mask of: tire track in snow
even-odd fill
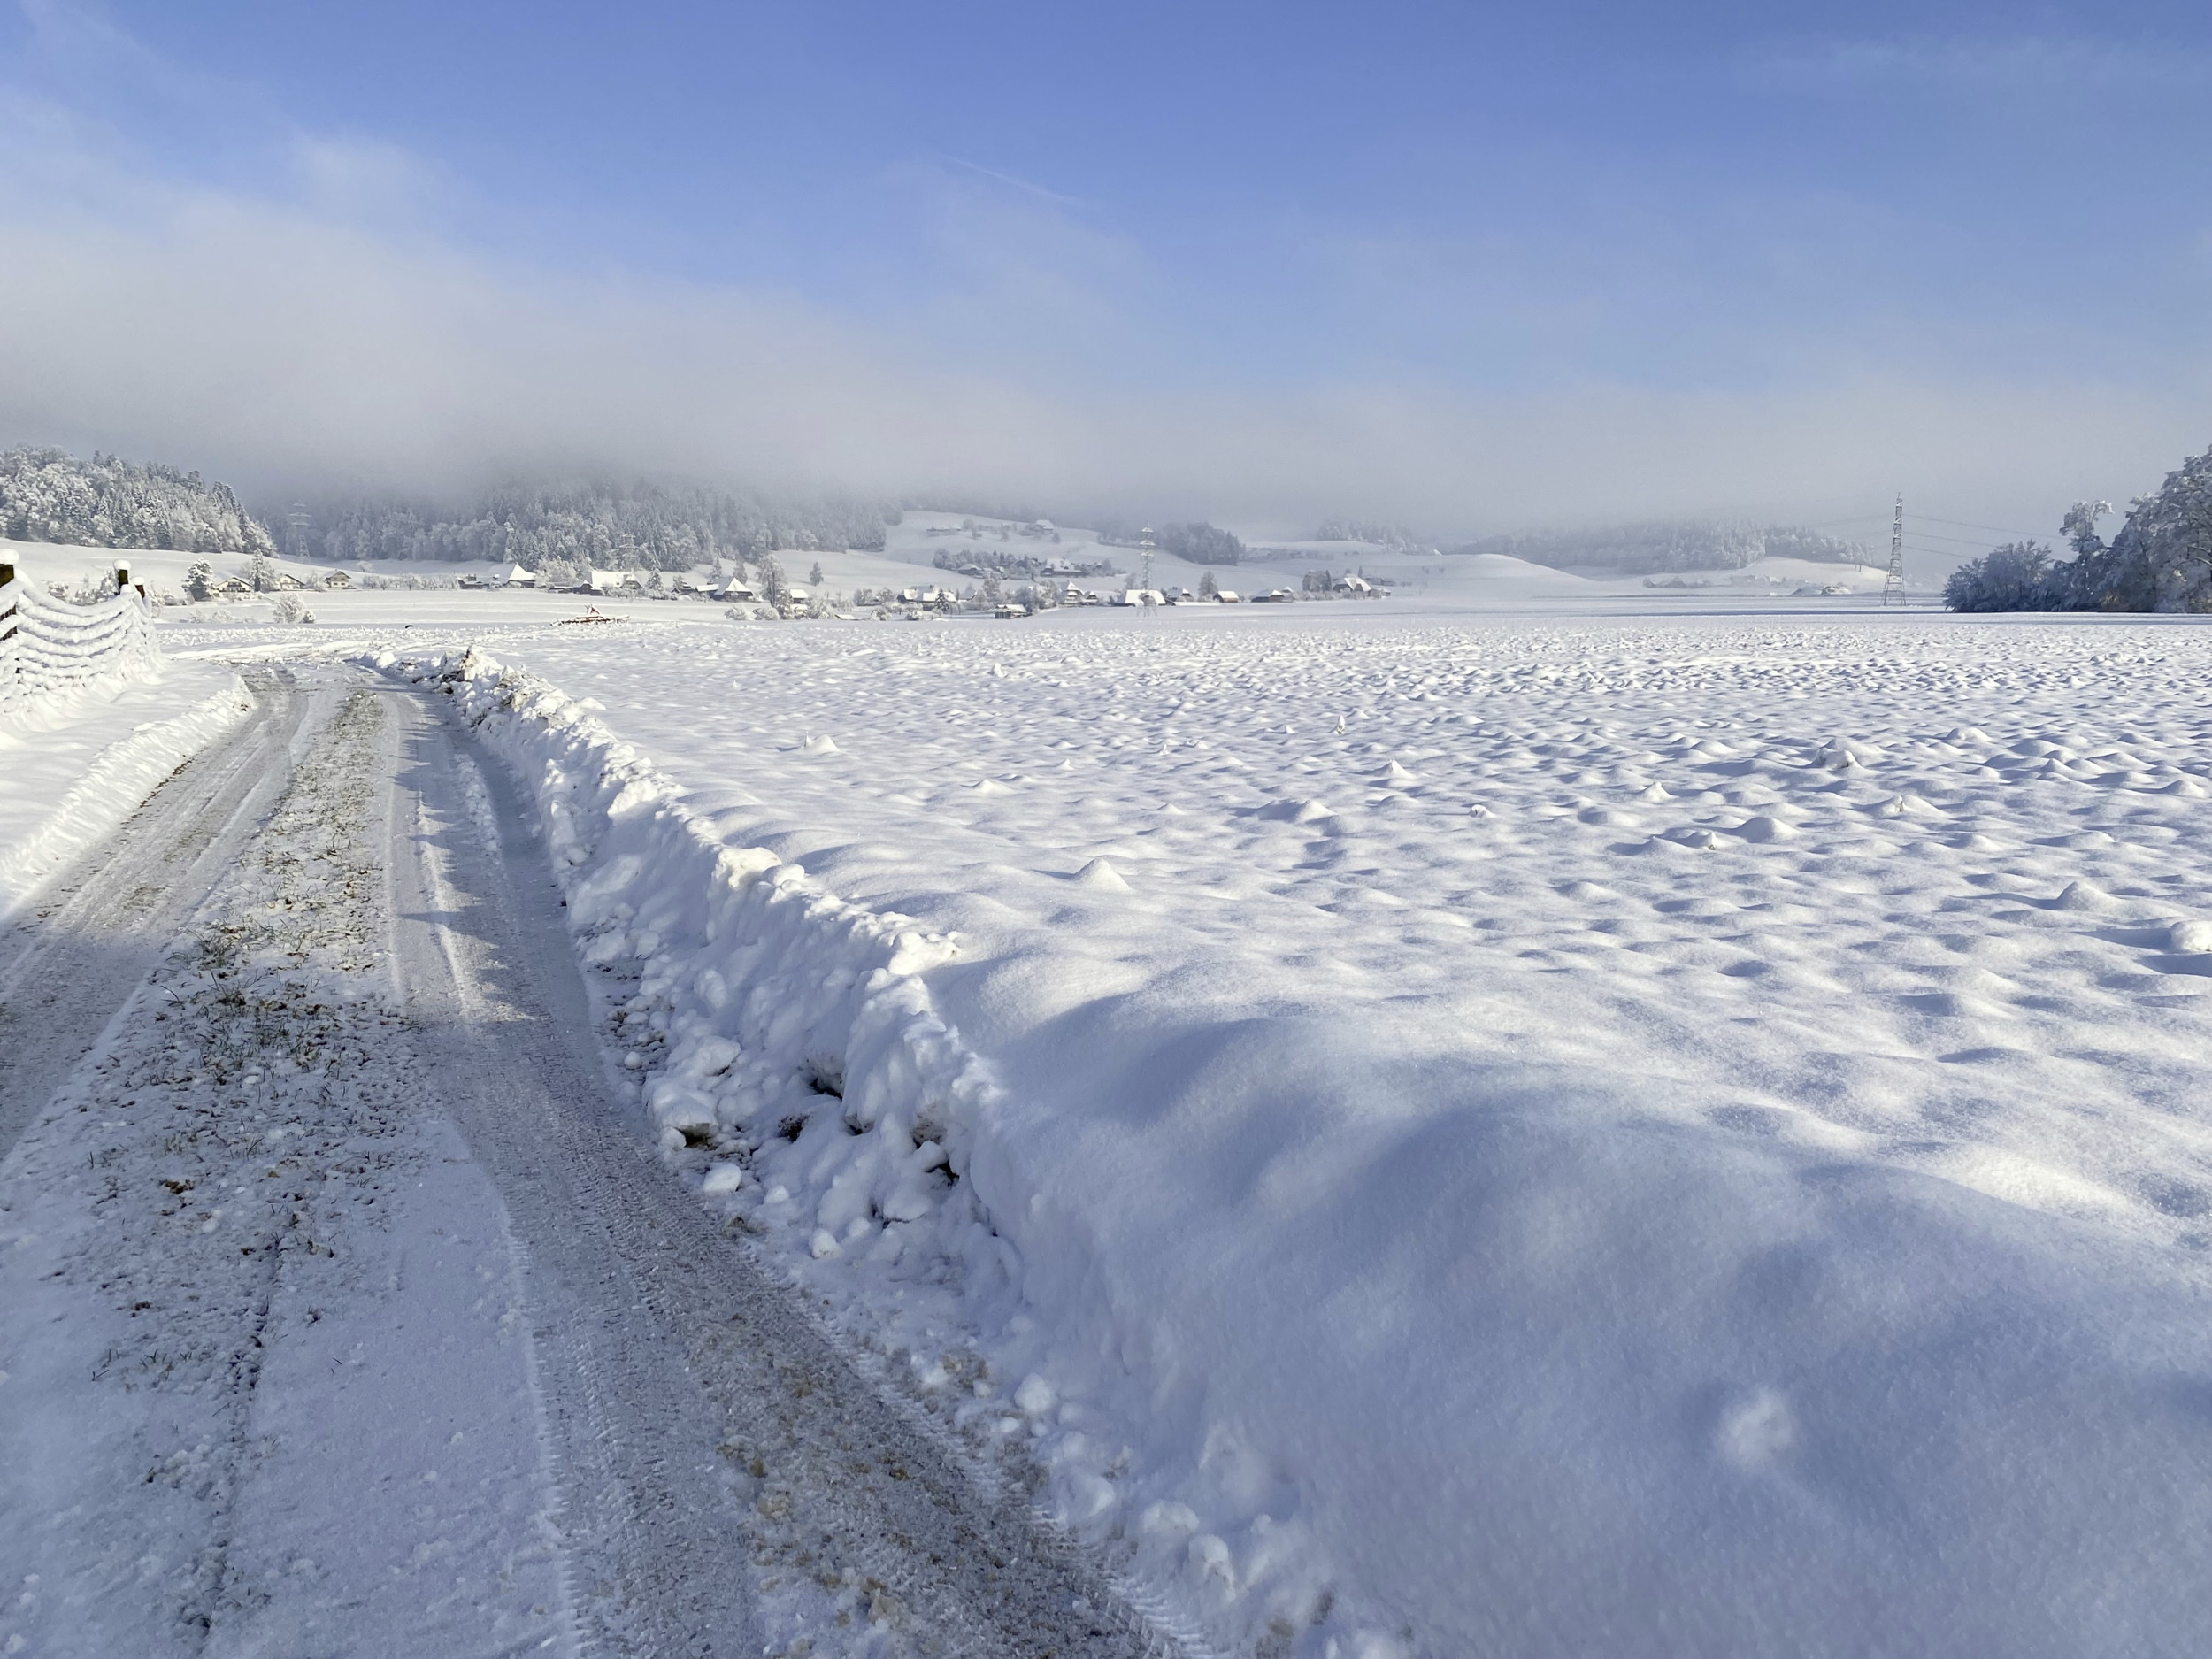
[[[501,1445],[502,1386],[526,1391],[526,1372],[497,1330],[500,1286],[481,1270],[498,1240],[458,1236],[478,1224],[465,1164],[422,1097],[422,1067],[383,979],[387,922],[379,702],[359,695],[342,708],[213,894],[0,1169],[0,1551],[26,1586],[0,1613],[0,1651],[144,1655],[323,1651],[464,1652],[538,1645],[558,1623],[545,1549],[529,1517],[538,1459]]]
[[[4,1154],[67,1072],[89,1050],[226,867],[231,864],[290,776],[289,752],[308,711],[308,697],[289,676],[264,671],[245,676],[255,711],[222,739],[179,767],[115,833],[53,879],[8,928],[0,949],[0,1154]]]

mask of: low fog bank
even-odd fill
[[[2195,437],[2189,412],[2124,390],[1930,384],[1872,373],[1824,386],[1674,393],[1595,384],[1513,396],[1380,384],[1311,386],[1288,392],[1170,383],[1149,394],[1070,384],[1018,361],[952,360],[791,297],[618,274],[565,276],[494,260],[417,229],[396,230],[240,195],[93,176],[80,190],[58,190],[50,165],[0,186],[0,445],[49,444],[173,461],[227,480],[255,503],[335,500],[396,491],[458,505],[515,479],[653,473],[786,497],[1018,506],[1079,522],[1143,516],[1231,524],[1290,537],[1343,515],[1410,525],[1438,544],[1558,524],[1724,517],[1814,523],[1824,503],[1904,491],[2006,522],[2055,520],[2076,495],[2153,488],[2161,462]],[[25,161],[21,142],[6,142],[0,160]]]

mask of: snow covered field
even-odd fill
[[[1063,1521],[1119,1553],[1130,1585],[1221,1645],[1318,1653],[2185,1652],[2212,1616],[2199,1563],[2212,1540],[2211,1144],[2206,1123],[2212,888],[2206,856],[2212,634],[2193,621],[1474,619],[1447,626],[1334,608],[992,626],[742,626],[488,633],[459,696],[540,796],[588,955],[634,987],[619,1026],[671,1151],[970,1435],[1028,1446]]]

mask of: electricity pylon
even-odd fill
[[[1901,493],[1896,498],[1890,556],[1882,597],[1883,604],[1909,603],[1906,595],[1902,539],[1903,511]]]

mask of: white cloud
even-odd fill
[[[1148,279],[1141,252],[1018,191],[945,210],[972,257],[939,303],[958,326],[890,329],[788,296],[634,275],[580,278],[495,259],[439,235],[414,210],[442,187],[398,151],[323,145],[304,151],[284,199],[142,177],[63,119],[20,119],[0,146],[0,442],[51,442],[178,461],[268,486],[357,476],[432,485],[537,466],[616,465],[778,486],[1002,498],[1294,526],[1328,513],[1388,516],[1444,532],[1576,519],[1909,493],[1939,497],[1962,517],[2051,518],[2072,495],[2144,489],[2202,437],[2193,405],[2129,392],[1830,373],[1789,389],[1671,394],[1597,384],[1510,397],[1391,382],[1133,392],[1124,377],[1082,378],[1083,350],[1051,360],[1050,335],[1135,339],[1142,327],[1115,294]],[[1094,286],[1069,274],[1088,265],[1117,273]]]

